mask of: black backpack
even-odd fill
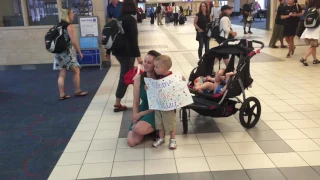
[[[317,28],[320,24],[319,13],[317,9],[315,8],[309,8],[306,16],[304,20],[304,26],[307,28]]]
[[[123,28],[123,24],[122,20],[125,20],[121,18],[118,19],[113,19],[108,23],[104,26],[104,28],[102,32],[102,44],[105,49],[121,48],[125,46],[125,33]]]
[[[218,19],[220,20],[219,21],[214,23],[215,24],[212,24],[211,34],[211,38],[214,38],[215,39],[220,36],[220,35],[223,30],[220,30],[220,21],[222,17]]]
[[[69,41],[65,39],[64,34],[65,36],[64,30],[67,30],[69,23],[65,22],[60,22],[60,23],[56,25],[48,31],[46,35],[45,36],[45,45],[48,52],[53,53],[61,53],[65,51],[68,47],[70,43]]]

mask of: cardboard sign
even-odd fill
[[[148,99],[149,109],[156,110],[168,111],[172,110],[189,105],[193,103],[193,100],[190,92],[187,86],[187,82],[182,80],[182,76],[179,74],[172,74],[162,79],[156,80],[149,78],[144,78],[147,88],[147,93]]]

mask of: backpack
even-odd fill
[[[118,19],[113,19],[108,23],[104,26],[104,28],[102,32],[102,44],[105,49],[120,48],[124,47],[125,45],[125,32],[124,32],[122,20],[121,21],[119,17]]]
[[[61,53],[68,49],[69,43],[70,42],[66,40],[64,36],[65,35],[64,30],[66,30],[69,24],[70,23],[64,22],[60,22],[60,23],[56,25],[47,32],[45,36],[45,42],[46,50],[51,53]]]
[[[320,24],[319,13],[317,9],[315,8],[309,8],[304,20],[304,26],[307,28],[317,28]]]
[[[220,18],[219,18],[218,22],[216,22],[214,23],[212,28],[211,31],[211,38],[215,38],[215,39],[220,36],[220,35],[223,30],[220,30],[220,21],[222,17]]]

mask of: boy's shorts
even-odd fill
[[[155,118],[156,130],[160,130],[164,129],[166,132],[170,132],[174,130],[176,127],[176,115],[175,111],[171,110],[173,111],[155,111]]]

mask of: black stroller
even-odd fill
[[[246,98],[245,91],[253,82],[250,73],[250,61],[253,56],[260,52],[264,45],[263,43],[255,40],[250,41],[245,39],[237,40],[239,39],[234,39],[230,40],[227,40],[220,45],[209,50],[202,58],[198,63],[198,67],[192,70],[189,79],[189,89],[193,96],[194,103],[190,105],[180,108],[180,119],[183,124],[183,131],[186,135],[188,131],[188,121],[190,118],[190,108],[199,114],[204,116],[219,117],[228,117],[239,111],[240,124],[247,129],[255,126],[259,121],[261,113],[261,105],[258,99],[254,97]],[[223,75],[229,72],[234,72],[235,61],[235,57],[240,58],[236,70],[236,74],[232,76],[226,84],[226,90],[223,94],[201,93],[193,89],[195,79],[200,76],[212,75],[214,63],[214,59],[226,54],[232,55]],[[260,49],[254,50],[253,43],[261,45]],[[235,108],[237,103],[242,103],[240,109]],[[243,95],[243,102],[236,96]]]

